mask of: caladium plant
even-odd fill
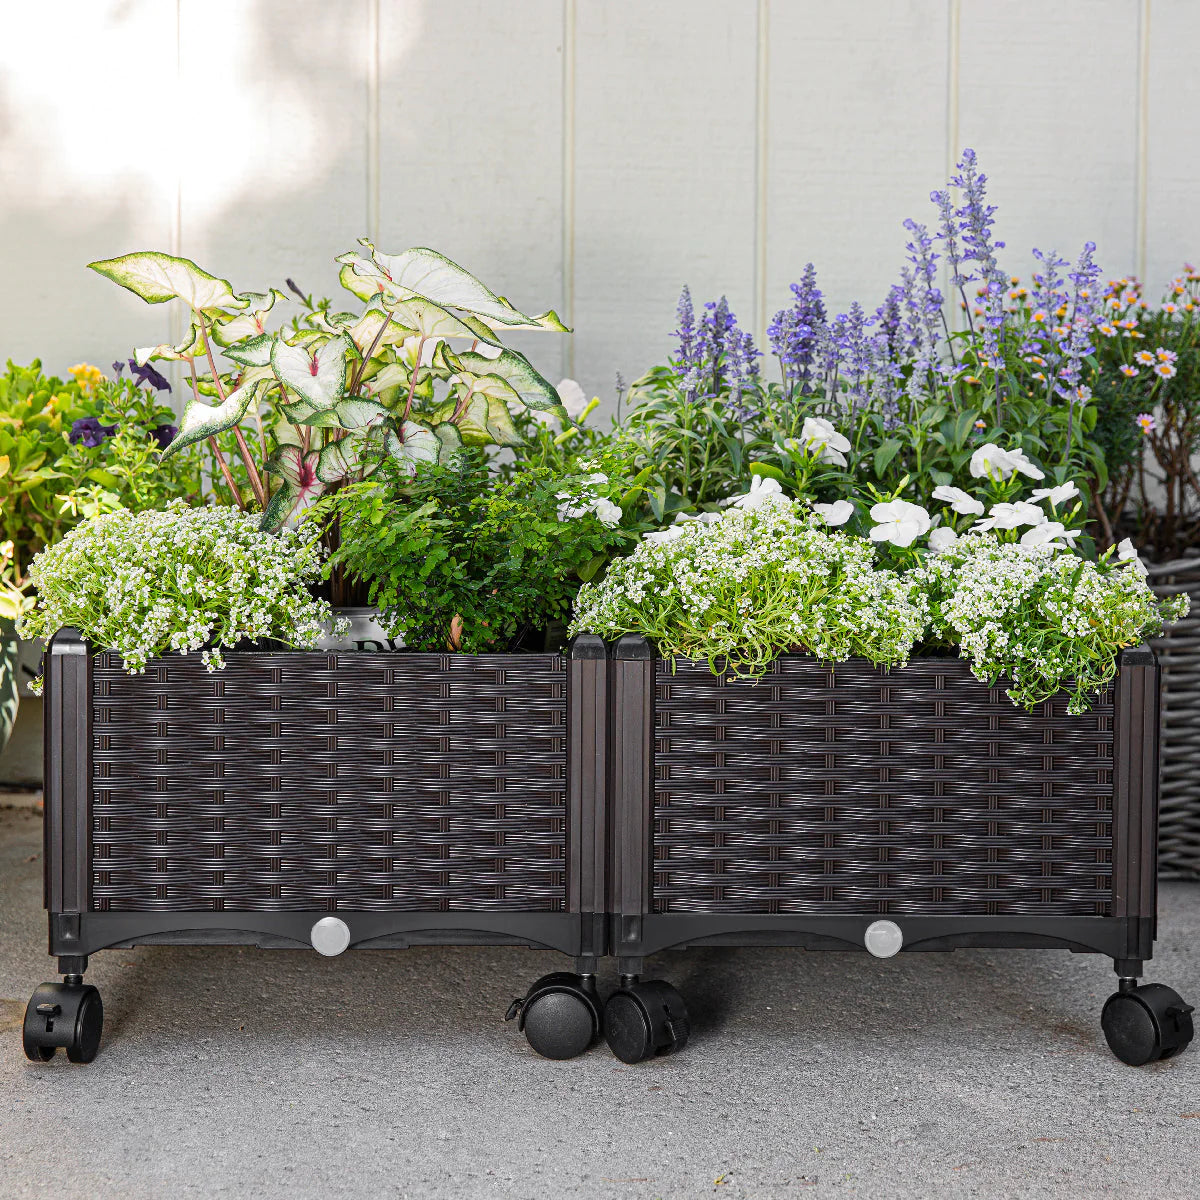
[[[507,330],[570,332],[553,311],[527,315],[445,256],[424,247],[386,255],[362,238],[361,249],[338,256],[341,283],[358,301],[357,311],[335,311],[329,300],[314,301],[289,282],[304,307],[284,328],[269,328],[285,292],[241,293],[187,259],[158,252],[137,252],[88,265],[150,303],[180,300],[191,310],[188,332],[180,342],[137,349],[136,361],[166,360],[186,363],[193,393],[167,454],[208,438],[234,497],[245,506],[215,436],[233,429],[266,528],[281,528],[331,489],[370,475],[387,455],[411,473],[423,462],[448,462],[462,446],[519,443],[511,413],[527,409],[553,413],[565,427],[572,424],[555,389],[522,354],[503,345],[500,334]],[[278,448],[267,456],[263,422],[271,422]]]

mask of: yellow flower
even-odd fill
[[[1154,372],[1164,379],[1172,379],[1176,374],[1176,369],[1170,362],[1161,362],[1154,367]]]
[[[80,363],[70,368],[69,372],[84,392],[91,395],[105,378],[103,372],[95,366],[85,363]]]
[[[1156,358],[1154,354],[1148,351],[1140,351],[1136,353],[1135,357],[1138,362],[1144,365],[1150,366],[1154,365]]]
[[[1135,377],[1139,374],[1138,368],[1131,365],[1123,365],[1119,368],[1121,373],[1130,378]]]

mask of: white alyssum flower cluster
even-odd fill
[[[978,678],[990,682],[1007,675],[1013,682],[1008,694],[1016,703],[1031,706],[1066,686],[1072,692],[1068,710],[1077,714],[1087,707],[1089,695],[1103,688],[1116,674],[1118,650],[1138,644],[1161,630],[1163,623],[1187,614],[1187,596],[1161,603],[1147,585],[1134,560],[1093,563],[1048,544],[1000,543],[992,533],[971,533],[905,577],[928,606],[932,639],[958,647]]]
[[[177,503],[164,510],[133,514],[124,510],[92,518],[34,558],[29,572],[38,593],[37,606],[21,624],[22,636],[47,638],[64,626],[76,627],[93,645],[119,652],[129,673],[141,673],[150,658],[172,650],[185,654],[200,650],[210,672],[224,666],[221,648],[268,638],[299,648],[314,648],[322,634],[337,623],[327,602],[313,598],[307,587],[320,576],[321,550],[313,540],[317,530],[268,533],[259,529],[259,517],[226,507],[189,508]]]
[[[825,530],[819,518],[763,483],[755,503],[732,507],[715,519],[685,521],[642,541],[632,556],[612,563],[603,581],[582,586],[576,601],[572,632],[590,631],[609,638],[636,631],[653,640],[665,657],[700,658],[742,674],[760,674],[779,653],[801,649],[829,662],[860,655],[880,664],[897,665],[906,661],[925,624],[925,609],[896,574],[876,567],[870,542]]]

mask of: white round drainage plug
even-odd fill
[[[865,932],[864,943],[867,950],[873,955],[880,958],[889,958],[897,954],[903,946],[903,935],[899,926],[890,920],[877,920],[869,925]]]
[[[350,932],[346,923],[335,917],[326,917],[317,921],[312,928],[310,937],[313,947],[321,954],[327,956],[337,956],[346,950],[350,942]]]

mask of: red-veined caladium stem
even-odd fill
[[[450,424],[455,424],[458,420],[465,412],[466,407],[474,393],[474,383],[472,383],[456,408],[450,419]]]
[[[416,356],[416,363],[412,371],[408,393],[402,422],[407,421],[410,414],[416,383],[416,377],[421,367],[421,361],[423,357],[423,347],[427,339],[427,335],[420,335]]]
[[[260,506],[265,510],[268,503],[267,492],[240,427],[240,422],[233,427],[240,454],[248,473],[251,487]],[[223,403],[227,398],[214,358],[206,322],[202,313],[193,310],[199,322],[205,351],[219,397]]]
[[[349,389],[349,395],[353,396],[357,394],[367,365],[376,350],[391,319],[389,315],[385,312],[383,321],[368,350],[357,367]]]
[[[244,511],[245,507],[228,465],[218,445],[215,435],[211,435],[207,440],[235,503],[240,510]],[[194,356],[188,356],[186,360],[190,370],[190,377],[193,393],[197,403],[200,403],[195,366]]]

